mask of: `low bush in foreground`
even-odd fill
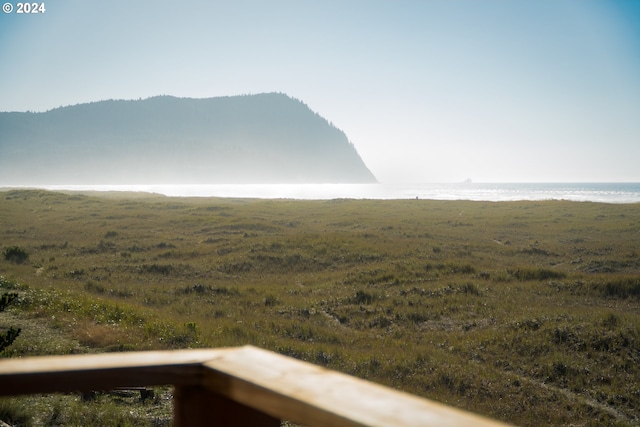
[[[3,255],[6,260],[15,263],[20,264],[25,262],[29,259],[29,254],[24,249],[17,246],[10,246],[3,251]]]

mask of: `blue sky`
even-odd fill
[[[106,99],[137,99],[162,94],[189,97],[206,97],[265,92],[283,92],[301,100],[345,132],[374,174],[383,182],[455,182],[470,178],[477,182],[640,181],[640,0],[543,0],[527,1],[487,0],[343,0],[125,1],[49,0],[43,15],[0,14],[0,111],[43,111],[60,106]]]

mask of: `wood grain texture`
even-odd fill
[[[253,347],[244,347],[233,353],[222,354],[204,364],[212,370],[206,372],[205,386],[223,394],[230,399],[258,409],[278,418],[289,420],[307,426],[420,426],[456,426],[497,427],[505,424],[482,417],[441,404],[304,362]]]
[[[482,427],[499,427],[505,424],[321,367],[250,346],[204,350],[187,350],[42,357],[0,360],[0,395],[99,390],[108,390],[119,387],[162,385],[172,385],[176,387],[174,414],[176,425],[277,426],[281,418],[310,427],[330,425],[340,427],[369,426],[427,427],[431,426]]]
[[[189,350],[118,353],[83,355],[50,356],[0,360],[0,395],[13,395],[43,393],[100,390],[109,390],[119,387],[128,387],[162,385],[198,384],[202,377],[203,368],[202,363],[220,354],[236,350],[232,349],[217,349],[213,350]]]

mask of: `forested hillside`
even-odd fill
[[[0,184],[100,184],[287,183],[335,183],[376,182],[374,178],[345,134],[300,101],[283,94],[272,93],[242,96],[195,99],[160,96],[138,101],[110,100],[59,108],[41,113],[0,112]]]

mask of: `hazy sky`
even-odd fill
[[[17,15],[15,9],[11,14],[0,13],[0,111],[43,111],[60,106],[105,99],[138,99],[163,94],[185,97],[206,97],[280,91],[300,99],[345,132],[380,182],[455,182],[469,178],[479,182],[640,181],[640,0],[323,0],[133,1],[47,0],[45,14]]]

